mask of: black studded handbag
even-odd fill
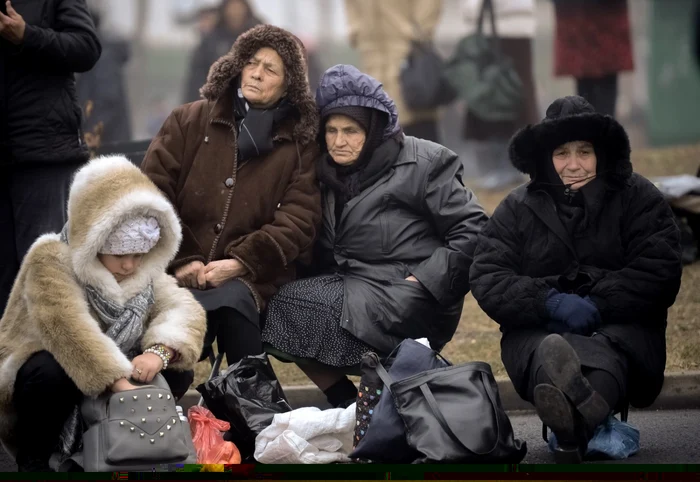
[[[86,472],[146,471],[168,464],[196,464],[196,454],[192,441],[189,424],[185,418],[181,419],[177,411],[174,397],[165,381],[159,373],[150,385],[129,391],[114,393],[107,393],[97,398],[85,397],[81,407],[82,416],[86,428],[83,434],[83,453],[75,461],[81,465]]]

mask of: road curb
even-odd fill
[[[694,409],[700,408],[700,370],[667,374],[661,393],[655,402],[646,410],[671,410]],[[323,409],[330,408],[322,392],[315,385],[302,385],[283,388],[292,408],[298,408],[308,406],[315,406]],[[502,405],[506,411],[533,411],[533,406],[519,397],[509,379],[500,377],[497,382]],[[179,403],[186,410],[199,402],[200,394],[195,390],[189,390]]]

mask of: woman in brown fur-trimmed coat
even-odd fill
[[[69,419],[83,396],[96,396],[108,390],[122,391],[134,388],[129,379],[148,384],[161,369],[176,398],[183,396],[193,379],[193,368],[201,352],[206,326],[205,312],[188,291],[177,286],[175,279],[166,274],[166,268],[177,252],[181,239],[179,222],[172,206],[157,188],[138,168],[121,156],[96,159],[77,172],[71,188],[68,205],[68,221],[61,234],[46,234],[37,239],[24,260],[0,324],[0,439],[8,452],[15,454],[20,471],[49,471],[48,462]]]
[[[262,353],[259,314],[278,287],[296,278],[296,262],[308,262],[321,213],[319,188],[316,183],[315,162],[319,152],[316,142],[318,115],[309,89],[303,45],[295,36],[278,27],[263,24],[241,35],[228,53],[212,65],[207,82],[201,90],[204,99],[175,109],[152,142],[143,162],[143,170],[168,197],[175,206],[183,225],[183,244],[170,268],[182,286],[189,287],[207,311],[208,327],[205,345],[209,348],[215,337],[231,365],[245,356]]]

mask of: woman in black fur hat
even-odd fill
[[[674,303],[681,280],[679,232],[667,203],[652,183],[632,171],[629,139],[622,126],[610,116],[599,115],[583,97],[574,96],[557,99],[548,109],[544,121],[524,128],[510,142],[511,163],[531,177],[531,182],[516,189],[501,203],[480,236],[470,274],[471,291],[484,311],[502,327],[502,360],[519,396],[534,404],[542,421],[554,432],[560,445],[554,455],[558,462],[580,462],[596,427],[611,413],[626,408],[628,403],[639,408],[652,405],[663,384],[666,355],[665,333],[668,308]]]

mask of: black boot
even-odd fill
[[[559,389],[573,405],[582,418],[587,432],[593,433],[596,427],[602,423],[611,412],[610,406],[600,394],[592,388],[588,381],[582,374],[580,360],[572,346],[562,337],[557,334],[551,334],[544,339],[538,348],[540,352],[540,359],[544,361],[542,367],[554,386]]]
[[[534,390],[534,402],[538,415],[544,424],[550,428],[556,436],[559,447],[555,452],[554,456],[557,463],[580,463],[587,449],[588,442],[592,437],[596,428],[604,421],[611,411],[609,405],[601,395],[593,389],[582,373],[580,361],[574,349],[564,338],[557,334],[551,334],[544,339],[538,348],[537,358],[542,360],[542,368],[551,382],[538,384]]]
[[[582,430],[582,424],[578,423],[574,407],[561,390],[549,384],[538,384],[534,390],[534,404],[538,415],[544,424],[552,430],[557,440],[557,446],[554,452],[555,462],[561,464],[576,464],[581,463],[587,449],[588,438]]]

